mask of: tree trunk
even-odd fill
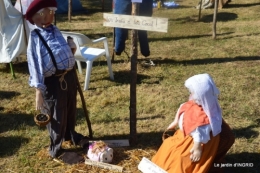
[[[213,37],[212,35],[213,39],[216,39],[216,24],[217,20],[218,6],[219,0],[215,0],[214,9],[213,24]]]
[[[72,0],[68,0],[68,22],[71,22],[71,18],[72,8]]]

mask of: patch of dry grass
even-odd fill
[[[235,143],[230,150],[227,156],[227,163],[255,163],[253,168],[230,168],[227,172],[246,173],[257,173],[260,169],[259,161],[260,157],[260,139],[259,135],[260,127],[259,107],[260,85],[259,53],[260,41],[259,21],[260,15],[259,0],[244,1],[240,0],[232,1],[227,8],[218,11],[217,40],[212,40],[212,17],[213,9],[203,10],[201,21],[197,21],[198,11],[192,7],[198,2],[190,0],[178,1],[180,8],[155,10],[153,16],[160,17],[165,17],[169,19],[168,33],[149,32],[151,52],[150,58],[156,65],[150,68],[144,67],[140,64],[145,58],[139,53],[138,61],[137,94],[137,121],[138,143],[135,147],[115,148],[115,159],[112,163],[123,167],[125,172],[139,172],[137,166],[143,157],[152,158],[161,143],[161,134],[172,120],[179,105],[187,99],[188,95],[183,82],[192,75],[206,72],[212,75],[221,92],[220,102],[225,120],[230,124],[236,137]],[[9,66],[0,63],[0,169],[6,172],[87,172],[92,173],[109,171],[81,164],[73,165],[67,165],[52,161],[48,158],[47,149],[49,143],[48,134],[45,128],[38,128],[33,121],[33,115],[35,115],[35,95],[34,90],[28,86],[28,72],[26,60],[13,64],[17,79],[13,80],[11,76]],[[104,59],[95,62],[92,72],[89,90],[84,92],[95,138],[100,139],[122,139],[129,138],[129,131],[130,73],[130,61],[125,53],[120,56],[116,56],[113,65],[115,80],[110,82]],[[81,1],[84,6],[89,9],[89,13],[79,14],[74,14],[71,23],[67,23],[67,15],[57,15],[57,25],[61,30],[65,30],[83,33],[94,39],[103,36],[107,36],[112,51],[113,38],[113,28],[102,27],[102,12],[99,0],[95,1]],[[88,136],[80,98],[78,96],[78,110],[76,130]],[[126,43],[126,51],[130,55],[131,44],[129,39]],[[111,0],[106,2],[106,11],[111,12]],[[78,75],[82,87],[84,82],[84,75]]]

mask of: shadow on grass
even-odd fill
[[[179,18],[173,19],[169,19],[169,21],[178,22],[178,23],[182,23],[185,24],[183,23],[200,22],[209,23],[213,22],[213,15],[215,14],[203,15],[202,13],[202,16],[198,22],[197,15],[195,15]],[[224,12],[218,12],[217,15],[217,21],[220,22],[220,21],[225,22],[237,19],[238,15],[234,13]]]
[[[20,93],[19,92],[11,91],[0,91],[0,99],[10,99],[16,96],[20,95]]]
[[[130,84],[131,82],[132,74],[131,76],[131,71],[116,71],[118,72],[113,72],[114,74],[114,78],[113,82],[114,82],[121,85],[124,84]],[[162,80],[161,77],[152,77],[145,75],[141,74],[137,74],[136,83],[137,84],[145,83],[150,84],[159,84],[159,81]],[[108,75],[107,76],[102,78],[103,79],[96,79],[99,80],[111,80],[108,73]],[[92,87],[87,90],[94,90],[101,87],[95,87],[93,89]],[[102,86],[103,89],[105,87],[103,86]]]
[[[31,126],[36,126],[34,119],[32,115],[24,114],[1,114],[0,112],[0,133],[2,133],[6,131],[17,130],[21,129],[28,125]]]
[[[238,14],[226,12],[220,12],[218,13],[217,14],[217,20],[218,22],[222,21],[220,22],[225,22],[237,19],[238,16],[236,15]],[[207,23],[211,23],[213,20],[213,15],[215,14],[211,14],[209,15],[203,15],[200,21],[203,22]]]
[[[132,76],[131,75],[131,71],[116,71],[118,72],[114,72],[115,83],[116,82],[122,84],[129,84],[131,80]],[[139,84],[143,81],[142,80],[149,78],[149,76],[141,74],[137,74],[137,79],[136,83]]]
[[[212,34],[203,34],[199,35],[191,35],[187,36],[175,37],[171,37],[155,38],[149,38],[149,41],[153,42],[158,41],[170,41],[186,39],[194,39],[206,37],[212,37]],[[235,32],[227,32],[225,33],[217,34],[217,36],[223,36],[232,34]],[[233,36],[227,37],[229,38],[242,37],[246,35],[242,35],[240,36]],[[222,39],[226,39],[227,38],[222,38]]]
[[[29,74],[28,65],[27,61],[22,61],[24,62],[16,62],[12,64],[14,73],[16,74],[17,73],[25,74]],[[0,68],[0,72],[3,73],[11,73],[11,70],[9,65],[5,65],[7,66],[4,68]]]
[[[227,4],[226,8],[241,8],[248,7],[259,6],[260,4],[260,3],[256,3],[248,4],[250,3],[246,4],[237,4],[229,3],[231,4]],[[245,0],[244,2],[246,2]]]
[[[0,137],[0,158],[2,158],[8,156],[14,155],[19,149],[21,146],[22,145],[29,142],[29,139],[21,137],[22,136],[13,136],[11,137]]]
[[[232,129],[233,132],[236,138],[241,138],[243,137],[248,139],[253,138],[257,138],[259,136],[259,132],[252,129],[255,128],[259,127],[259,125],[250,125],[250,126],[237,129]]]
[[[153,60],[155,64],[174,64],[191,65],[198,65],[203,64],[203,65],[207,64],[224,63],[228,62],[243,61],[253,61],[260,60],[260,56],[252,56],[246,57],[236,56],[238,57],[230,58],[213,58],[197,59],[189,60],[177,61],[170,59],[157,60]]]
[[[136,145],[131,146],[130,148],[141,148],[143,147],[148,148],[152,148],[157,150],[161,144],[162,142],[162,136],[163,132],[148,132],[146,133],[138,133],[136,139]],[[94,140],[114,140],[125,139],[129,139],[131,138],[130,135],[126,134],[120,134],[116,135],[105,135],[99,138],[95,138],[94,136]]]

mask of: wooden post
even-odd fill
[[[131,40],[132,44],[131,57],[131,74],[130,93],[130,144],[132,145],[136,145],[137,141],[136,122],[136,90],[137,72],[137,57],[138,51],[137,46],[137,34],[138,30],[133,29],[132,32]],[[139,4],[137,3],[132,3],[132,15],[134,16],[138,16]]]
[[[68,22],[71,22],[71,18],[72,8],[72,0],[68,0]]]
[[[219,0],[215,0],[214,9],[213,24],[213,36],[212,34],[213,39],[216,39],[216,23],[217,19],[218,7]]]
[[[132,3],[132,15],[128,15],[114,14],[105,13],[103,14],[104,20],[103,26],[123,28],[132,29],[131,36],[132,40],[131,41],[132,45],[131,54],[130,59],[131,57],[131,68],[130,75],[131,73],[130,94],[130,107],[129,105],[130,113],[130,136],[129,141],[131,145],[136,145],[137,143],[137,139],[136,124],[137,120],[136,115],[136,92],[137,70],[137,59],[138,53],[137,36],[138,30],[145,30],[161,32],[167,32],[168,28],[168,19],[166,18],[154,18],[150,17],[138,16],[139,8],[139,3]]]
[[[201,10],[202,4],[202,0],[200,0],[199,8],[199,12],[198,21],[200,21],[201,15]]]

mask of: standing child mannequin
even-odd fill
[[[220,140],[221,126],[225,127],[229,125],[222,121],[222,114],[221,109],[218,103],[218,97],[219,91],[209,74],[200,74],[191,77],[185,81],[185,85],[190,92],[190,100],[182,104],[178,110],[174,120],[167,129],[174,129],[178,124],[179,128],[172,137],[166,138],[156,154],[152,159],[153,162],[163,169],[170,173],[205,173],[209,171],[214,161],[216,155],[222,158],[218,153],[218,149],[221,139]],[[233,143],[234,141],[221,154],[226,154],[226,153]],[[225,128],[228,132],[229,128]]]
[[[75,131],[76,118],[75,120],[76,112],[76,105],[77,85],[75,73],[73,69],[75,63],[75,59],[68,44],[57,27],[52,24],[54,17],[55,10],[58,8],[55,0],[34,0],[27,9],[26,14],[26,18],[31,23],[36,25],[36,30],[32,30],[30,33],[30,37],[27,50],[27,57],[30,76],[29,81],[29,85],[36,88],[36,109],[44,113],[48,111],[52,117],[51,121],[46,125],[50,136],[50,141],[49,154],[54,158],[59,156],[61,149],[62,151],[61,145],[64,140],[71,140],[74,145],[78,145],[83,138],[83,136]],[[53,60],[52,57],[40,37],[41,35],[53,54],[54,58]],[[38,31],[40,35],[35,32]]]

